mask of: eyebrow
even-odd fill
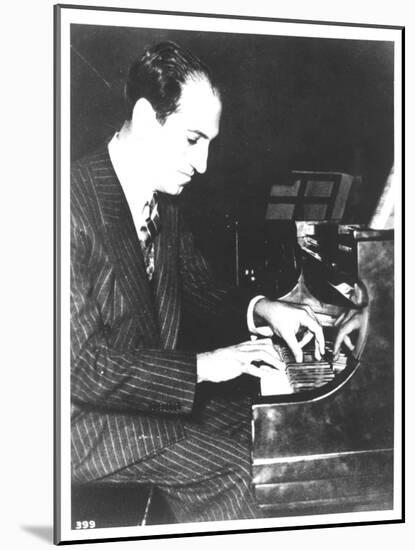
[[[204,138],[208,140],[210,139],[206,134],[198,130],[188,129],[188,131],[197,134],[199,136]]]

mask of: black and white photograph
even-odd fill
[[[403,27],[225,15],[57,5],[55,11],[55,464],[54,543],[133,539],[396,522],[403,521],[402,390],[402,197],[403,193],[402,138]]]

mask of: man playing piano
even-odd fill
[[[194,247],[193,239],[183,223],[176,199],[195,172],[206,172],[209,144],[219,132],[221,97],[208,69],[196,57],[169,41],[148,49],[131,67],[125,89],[129,113],[124,125],[100,151],[74,164],[71,182],[71,320],[72,480],[83,482],[97,480],[151,482],[162,492],[179,522],[238,519],[257,517],[250,476],[250,412],[248,396],[238,394],[225,400],[221,388],[244,373],[258,377],[281,365],[269,336],[276,334],[285,340],[298,362],[302,359],[302,342],[295,337],[301,327],[306,330],[306,340],[314,336],[316,358],[324,353],[324,334],[311,309],[256,297],[242,297],[236,289],[218,288],[206,262]],[[199,354],[176,348],[182,310],[204,321],[208,331],[226,324],[241,343]],[[261,340],[247,341],[248,330],[268,336]],[[253,362],[267,364],[259,368]]]

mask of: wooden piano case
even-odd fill
[[[252,458],[253,478],[257,500],[265,516],[279,516],[381,510],[393,508],[393,490],[394,358],[393,329],[394,325],[393,238],[392,232],[355,230],[347,236],[356,267],[356,277],[364,283],[369,295],[369,319],[367,341],[359,361],[350,358],[345,369],[329,383],[316,389],[287,395],[259,396],[254,400],[252,408],[252,429],[253,439]]]

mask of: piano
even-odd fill
[[[377,230],[322,221],[318,222],[296,222],[297,233],[295,283],[280,299],[312,307],[323,326],[327,343],[326,355],[318,362],[310,349],[304,348],[303,363],[295,363],[282,342],[276,342],[287,370],[283,374],[261,382],[261,387],[252,402],[252,472],[257,501],[265,516],[274,517],[297,515],[386,510],[393,508],[394,412],[394,255],[393,230]],[[335,320],[341,315],[360,314],[361,326],[352,351],[344,345],[338,358],[333,357],[332,343],[336,333]]]

